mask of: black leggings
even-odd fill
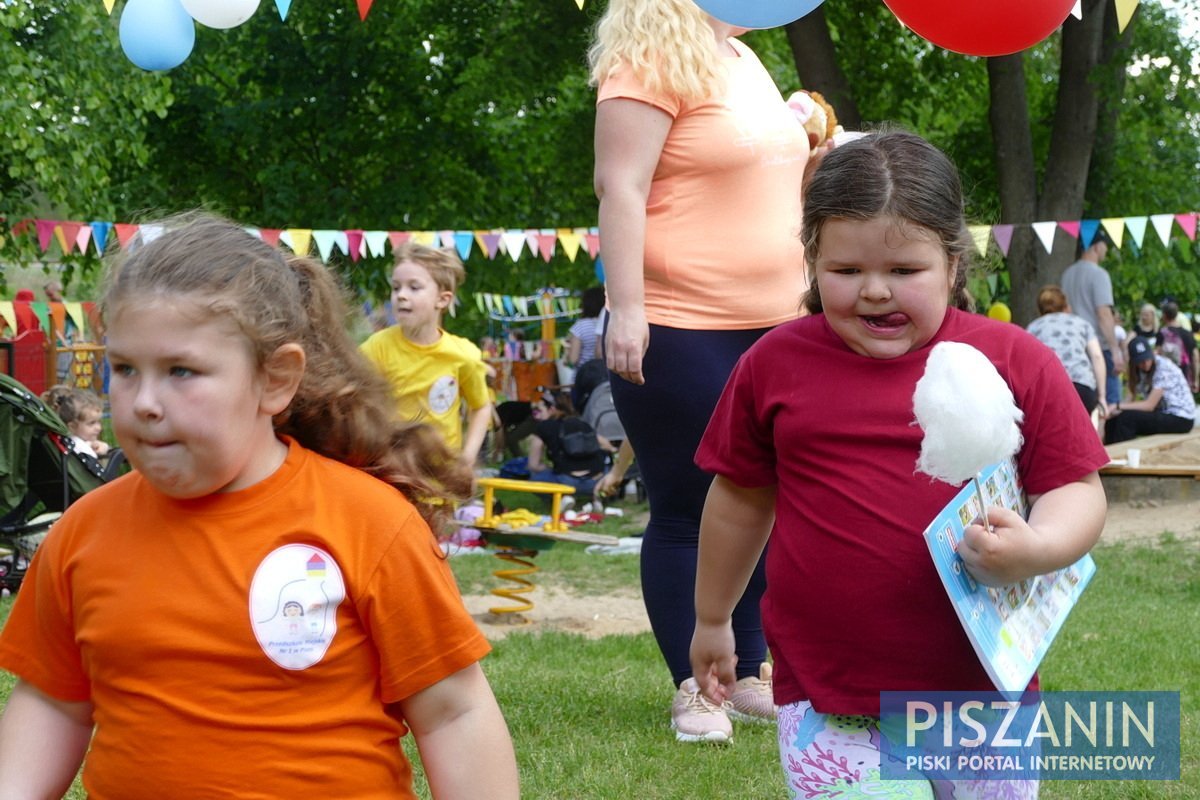
[[[1105,444],[1111,444],[1131,440],[1139,436],[1158,434],[1174,434],[1191,432],[1195,420],[1155,411],[1124,410],[1115,416],[1107,420],[1105,428]]]
[[[712,477],[695,466],[693,457],[726,381],[738,358],[768,329],[732,331],[692,331],[650,325],[650,345],[642,364],[646,383],[640,387],[612,374],[611,388],[618,415],[634,448],[649,500],[650,518],[641,549],[641,577],[644,600],[652,629],[677,686],[692,675],[688,651],[695,624],[694,598],[700,517]],[[762,558],[733,614],[738,679],[757,674],[766,654],[759,604],[766,585]]]

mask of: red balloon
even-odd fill
[[[896,17],[914,32],[940,47],[967,55],[996,56],[1018,52],[1034,45],[1051,35],[1066,19],[1074,5],[1074,0],[883,0]]]

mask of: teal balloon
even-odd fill
[[[721,21],[736,27],[755,29],[773,28],[785,25],[807,15],[821,4],[822,0],[696,0],[696,4],[709,15]]]
[[[119,24],[119,37],[122,48],[128,59],[137,66],[146,70],[169,70],[184,62],[192,51],[195,39],[195,23],[179,0],[129,0],[124,7]]]

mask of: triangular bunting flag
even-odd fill
[[[353,262],[357,262],[364,252],[364,231],[359,229],[352,229],[344,231],[347,244],[348,254]]]
[[[1079,236],[1081,246],[1085,249],[1090,246],[1099,228],[1099,221],[1094,219],[1084,219],[1080,221],[1080,232]]]
[[[1101,226],[1110,237],[1115,247],[1120,250],[1124,237],[1124,218],[1120,217],[1111,217],[1100,219]]]
[[[536,256],[540,254],[539,245],[539,231],[536,229],[525,229],[525,242],[532,255]]]
[[[336,230],[334,237],[334,244],[336,248],[346,255],[350,255],[350,246],[348,237],[345,231],[341,230]],[[361,240],[358,248],[361,250]]]
[[[499,249],[502,234],[489,232],[482,235],[483,244],[483,248],[489,260],[494,259]]]
[[[529,297],[517,297],[512,299],[515,303],[517,311],[523,316],[528,316],[528,307]]]
[[[247,233],[261,240],[263,239],[260,229],[253,227],[244,227],[243,230]]]
[[[590,257],[596,259],[600,251],[600,241],[598,233],[589,231],[584,237],[587,249]]]
[[[1055,233],[1058,227],[1056,222],[1052,221],[1041,221],[1032,223],[1032,227],[1035,233],[1043,245],[1048,254],[1052,252]]]
[[[973,225],[968,227],[977,251],[980,255],[986,254],[990,229],[988,225]]]
[[[13,301],[10,300],[0,301],[0,316],[7,325],[10,331],[16,331],[17,327],[17,321]],[[12,338],[14,334],[10,333],[8,338]]]
[[[267,244],[274,248],[278,247],[282,230],[278,229],[260,228],[259,233],[260,238]]]
[[[564,228],[557,231],[559,241],[567,258],[573,263],[575,260],[582,241],[582,236],[574,230]]]
[[[70,318],[76,328],[82,332],[86,333],[87,329],[87,316],[84,310],[81,302],[64,302],[63,305],[66,316]]]
[[[1161,214],[1151,215],[1149,219],[1164,246],[1169,246],[1171,229],[1174,221],[1173,214]]]
[[[466,262],[469,258],[474,240],[474,234],[470,231],[456,231],[453,235],[453,240],[454,246],[462,261]]]
[[[52,322],[53,330],[60,338],[65,336],[67,313],[65,306],[62,302],[47,303]]]
[[[360,20],[364,21],[374,0],[357,0],[357,4],[360,16]]]
[[[320,259],[323,263],[327,263],[332,253],[337,232],[333,230],[323,229],[312,231],[312,238],[316,243]]]
[[[1115,4],[1118,23],[1118,33],[1123,32],[1129,23],[1141,0],[1115,0]]]
[[[76,234],[75,240],[75,244],[81,254],[85,254],[92,237],[92,230],[90,226],[86,224],[81,224]]]
[[[438,233],[439,246],[442,248],[455,248],[456,244],[454,236],[454,231],[450,230],[443,230]]]
[[[309,255],[313,233],[312,229],[286,229],[281,235],[280,240],[289,246],[297,255],[304,256]]]
[[[513,261],[518,260],[526,241],[526,233],[522,230],[509,230],[501,234],[501,239],[508,254]]]
[[[58,243],[63,254],[67,254],[70,252],[69,247],[63,228],[63,222],[57,222],[53,230],[53,234],[55,239]]]
[[[1141,248],[1143,241],[1149,217],[1143,216],[1138,217],[1129,217],[1125,218],[1125,225],[1129,232],[1136,247]]]
[[[104,5],[108,14],[111,15],[113,8],[115,4],[115,0],[103,0]]]
[[[538,245],[540,254],[547,263],[550,261],[554,254],[557,235],[553,230],[548,232],[542,232],[538,234]]]
[[[39,219],[35,221],[39,246],[43,253],[47,251],[51,243],[57,223],[56,221]]]
[[[1006,257],[1009,251],[1013,234],[1014,226],[1010,224],[999,224],[992,226],[992,233],[1001,252]]]
[[[1188,212],[1190,213],[1179,214],[1175,215],[1175,219],[1190,241],[1194,241],[1196,233],[1196,212]]]
[[[377,230],[375,231],[364,231],[364,241],[368,252],[371,257],[383,257],[386,253],[386,247],[388,240],[388,232]]]
[[[47,303],[43,302],[31,302],[29,305],[31,310],[38,319],[42,330],[45,331],[51,331],[51,320],[49,307]]]
[[[429,247],[437,247],[437,233],[430,231],[413,231],[411,236],[414,243]]]
[[[282,20],[286,20],[289,10],[290,10],[291,0],[275,0],[276,6]]]
[[[138,227],[138,243],[143,244],[148,244],[154,241],[164,233],[165,229],[163,225],[159,224],[143,224]]]
[[[1080,227],[1080,221],[1059,221],[1058,225],[1075,239],[1079,239]]]
[[[405,242],[409,241],[411,237],[411,233],[406,231],[388,231],[387,236],[393,252],[399,249]]]
[[[1075,0],[1074,6],[1072,8],[1070,13],[1074,18],[1078,20],[1082,20],[1082,0]]]
[[[106,248],[108,236],[112,227],[111,223],[104,221],[95,221],[89,224],[92,231],[92,241],[98,253],[103,254]]]
[[[582,11],[584,6],[585,0],[575,0],[576,4],[580,11]],[[112,2],[112,0],[107,0],[107,2]]]
[[[80,229],[85,227],[83,223],[71,221],[64,221],[60,223],[60,228],[62,232],[62,238],[60,242],[65,244],[63,251],[65,253],[70,253],[76,246]]]
[[[129,244],[139,231],[140,226],[136,224],[115,223],[114,227],[117,235],[119,246],[123,249],[127,248]]]

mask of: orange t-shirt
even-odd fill
[[[626,68],[602,83],[597,103],[615,98],[635,99],[665,111],[674,118],[656,169],[647,202],[644,268],[646,314],[649,322],[674,328],[739,330],[772,326],[797,317],[807,281],[800,240],[802,176],[809,157],[808,137],[756,56],[743,43],[730,39],[739,56],[722,59],[726,82],[722,95],[687,104],[670,95],[650,93]]]
[[[185,501],[172,500],[157,492],[135,472],[84,496],[56,523],[35,558],[0,639],[0,665],[57,699],[94,703],[96,728],[82,778],[90,798],[276,798],[280,797],[413,798],[411,768],[398,744],[407,727],[386,712],[385,705],[401,700],[478,661],[490,649],[461,602],[456,584],[426,524],[397,490],[359,471],[290,443],[286,461],[271,477],[246,490]]]

